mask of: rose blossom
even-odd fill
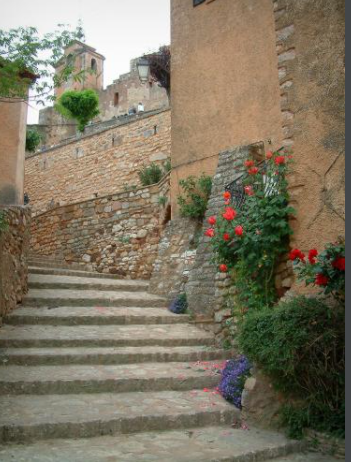
[[[230,221],[234,220],[237,214],[237,213],[233,208],[229,207],[227,207],[225,213],[223,213],[223,218],[224,218],[229,221]]]
[[[345,271],[345,257],[339,257],[334,261],[332,262],[332,266],[337,269],[341,271]]]
[[[328,284],[329,280],[330,279],[326,276],[322,274],[317,274],[315,281],[315,284],[321,286],[326,286]]]
[[[224,241],[229,241],[230,239],[230,235],[228,233],[224,233],[223,237]]]
[[[224,273],[228,271],[228,269],[227,265],[223,264],[222,263],[219,267],[219,270]]]
[[[308,258],[310,263],[314,265],[316,262],[316,257],[318,256],[318,252],[317,249],[312,249],[309,251]]]
[[[290,260],[294,261],[294,260],[298,259],[302,261],[304,261],[305,257],[305,255],[301,252],[302,251],[298,249],[294,249],[290,252],[289,256]]]
[[[254,167],[250,169],[249,168],[248,173],[251,175],[256,175],[259,171],[260,170],[256,167]]]
[[[254,195],[253,187],[250,184],[249,186],[245,186],[244,189],[245,193],[250,196]]]
[[[266,155],[266,157],[268,160],[272,158],[273,156],[273,152],[272,151],[268,151]]]
[[[224,199],[227,201],[231,199],[231,195],[229,191],[226,191],[223,195]]]
[[[246,160],[244,163],[245,167],[250,168],[250,167],[254,167],[254,165],[255,165],[253,160]]]
[[[285,157],[283,156],[277,156],[274,161],[276,165],[280,165],[285,163]]]
[[[235,234],[238,236],[242,236],[244,231],[242,225],[241,227],[240,225],[236,227],[235,230]]]
[[[205,235],[206,236],[212,238],[214,237],[215,233],[213,229],[211,228],[210,228],[206,230]]]
[[[213,226],[214,225],[216,224],[216,218],[215,216],[211,216],[208,220],[208,223]]]

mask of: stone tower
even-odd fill
[[[64,56],[58,61],[55,67],[57,75],[61,72],[65,65],[72,64],[75,69],[75,73],[81,70],[92,71],[91,73],[87,72],[84,77],[83,81],[77,82],[72,77],[66,82],[55,89],[55,96],[60,97],[63,92],[67,90],[71,90],[94,89],[100,92],[103,88],[103,79],[104,63],[105,57],[97,52],[95,48],[89,46],[75,39],[65,50]]]

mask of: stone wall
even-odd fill
[[[146,279],[150,278],[158,250],[158,245],[167,212],[167,204],[169,200],[169,174],[157,185],[127,191],[55,208],[40,214],[33,218],[31,229],[31,252],[37,256],[54,256],[68,263],[84,264],[87,269],[100,272],[115,274],[121,277],[136,279],[141,278]]]
[[[345,46],[344,42],[345,14],[345,4],[343,0],[275,0],[273,4],[275,19],[278,70],[280,82],[282,125],[284,136],[284,144],[293,148],[295,162],[289,180],[291,203],[297,210],[297,219],[290,223],[295,233],[292,237],[292,246],[307,251],[313,247],[321,251],[326,243],[335,241],[339,235],[344,236],[345,230],[345,165],[344,86],[345,82],[344,69]]]
[[[0,207],[0,212],[4,217],[7,224],[5,229],[0,232],[0,325],[1,325],[3,317],[10,313],[22,299],[28,288],[27,279],[28,268],[27,265],[27,259],[29,248],[29,232],[31,212],[29,207],[21,206],[13,206],[8,208]]]
[[[243,164],[243,160],[252,155],[255,159],[261,159],[264,154],[264,149],[263,142],[259,144],[238,148],[220,153],[218,167],[213,182],[211,195],[203,224],[201,236],[194,264],[189,275],[189,280],[186,286],[186,292],[190,310],[194,313],[197,320],[202,322],[215,323],[214,327],[218,344],[223,341],[227,333],[226,321],[231,315],[231,310],[226,301],[226,297],[231,289],[231,285],[229,280],[225,274],[218,273],[215,265],[212,261],[213,255],[210,239],[203,234],[209,226],[207,221],[210,216],[215,215],[224,207],[223,193],[226,185],[242,177],[244,171]]]
[[[183,218],[179,218],[174,220],[169,221],[162,235],[158,248],[158,255],[155,261],[149,289],[150,292],[165,297],[170,301],[179,294],[185,292],[185,284],[187,283],[189,274],[196,257],[196,234],[199,226],[197,222],[193,220]]]
[[[80,137],[51,149],[42,152],[27,156],[25,164],[25,188],[30,197],[32,209],[34,213],[42,212],[51,208],[56,205],[62,205],[121,192],[128,187],[140,185],[138,170],[154,161],[162,165],[170,156],[170,110],[165,110],[151,115],[145,114],[128,123],[104,129],[97,133]]]

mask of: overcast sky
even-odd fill
[[[106,57],[105,66],[104,86],[108,85],[121,74],[129,71],[129,63],[131,59],[141,55],[146,52],[158,49],[159,46],[170,43],[170,0],[61,0],[57,1],[47,0],[0,0],[0,29],[16,28],[20,26],[34,26],[42,33],[50,32],[60,23],[76,26],[81,18],[86,36],[86,43],[94,48]],[[32,101],[28,119],[28,123],[37,123],[38,117],[38,111]]]

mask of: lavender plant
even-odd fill
[[[245,382],[250,374],[250,370],[252,366],[249,361],[246,357],[242,355],[237,359],[229,360],[226,365],[222,372],[222,376],[219,387],[219,391],[225,399],[235,405],[237,408],[242,409],[242,405],[241,400]]]

